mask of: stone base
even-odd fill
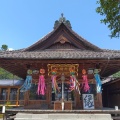
[[[33,114],[27,113],[29,114],[25,113],[17,113],[16,116],[15,120],[114,120],[112,119],[110,114],[61,114],[63,113],[59,114]]]

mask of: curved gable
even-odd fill
[[[64,23],[61,23],[57,28],[50,33],[48,34],[40,40],[31,46],[25,49],[24,51],[38,51],[48,49],[76,49],[83,50],[98,51],[102,51],[101,49],[94,45],[90,43],[81,37],[71,29],[67,27]]]

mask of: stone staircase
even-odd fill
[[[30,113],[32,114],[28,113],[17,113],[16,116],[17,117],[13,120],[114,120],[112,119],[110,114],[74,114],[76,113],[72,114],[74,113],[69,114],[65,113],[61,113],[57,114],[59,113],[49,114],[44,113],[46,114],[34,114]]]

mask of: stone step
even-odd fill
[[[58,120],[54,118],[55,119],[32,119],[22,118],[20,119],[18,118],[13,120]],[[89,119],[83,118],[85,119],[78,118],[80,119],[68,119],[71,120],[97,120],[95,119],[91,119],[93,118]],[[58,119],[61,120],[67,120],[65,119]],[[102,119],[101,118],[101,120],[102,120]],[[111,119],[110,118],[110,120],[111,120]]]
[[[49,119],[51,118],[14,118],[14,120],[25,120],[23,119],[28,120],[68,120],[68,119],[64,118],[58,118],[60,119],[54,118]],[[70,119],[69,120],[97,120],[95,119],[89,119],[83,118],[85,119],[79,118],[72,118]],[[110,118],[109,120],[111,120]]]
[[[15,120],[112,120],[111,115],[109,114],[65,114],[67,113],[63,114],[65,113],[57,114],[59,113],[53,114],[32,114],[28,113],[30,114],[26,113],[18,113],[16,116]]]

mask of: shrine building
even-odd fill
[[[106,107],[114,107],[116,102],[118,102],[120,97],[116,95],[114,89],[117,84],[113,87],[108,85],[104,86],[103,90],[102,84],[104,79],[117,72],[120,71],[120,50],[110,50],[102,49],[91,43],[76,33],[72,28],[70,21],[68,20],[62,15],[59,20],[56,20],[52,31],[32,45],[24,49],[9,51],[0,51],[0,67],[14,74],[23,79],[22,84],[12,84],[9,82],[6,84],[0,84],[0,103],[1,105],[9,102],[11,106],[22,107],[25,109],[36,109],[69,110],[92,109],[101,109],[105,106]],[[110,102],[111,95],[116,96],[114,103]],[[109,104],[102,104],[104,103],[108,103],[109,100]],[[13,83],[17,82],[15,81],[13,80]]]

